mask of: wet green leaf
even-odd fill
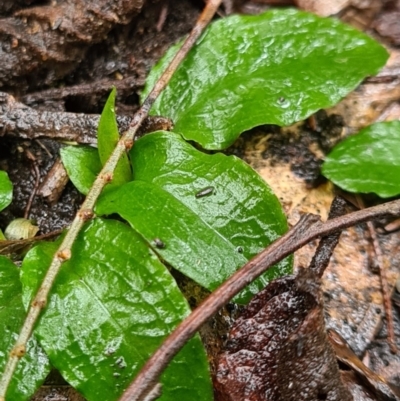
[[[101,169],[102,166],[97,149],[86,146],[67,146],[60,150],[61,159],[70,179],[74,185],[82,194],[87,195],[88,192]]]
[[[4,171],[0,171],[0,211],[7,207],[11,202],[12,201],[12,197],[13,187],[11,182],[8,177],[7,173]]]
[[[14,345],[26,314],[22,302],[22,292],[21,283],[19,277],[19,269],[6,257],[0,255],[0,361],[0,376],[2,375],[7,359],[8,354]],[[28,343],[27,350],[27,354],[20,360],[7,393],[7,400],[18,401],[29,400],[37,389],[42,383],[50,370],[48,359],[35,339],[31,338]]]
[[[237,269],[246,263],[246,259],[238,252],[232,244],[217,233],[188,208],[167,192],[152,184],[141,181],[133,181],[113,191],[108,192],[100,201],[95,213],[102,214],[118,213],[126,220],[160,253],[161,257],[178,270],[210,290],[214,289]]]
[[[117,399],[147,359],[158,347],[163,339],[190,311],[187,303],[170,274],[143,240],[129,227],[118,221],[95,219],[83,229],[72,250],[72,258],[64,264],[53,288],[47,308],[40,320],[36,332],[51,361],[60,371],[65,379],[86,397],[88,401],[112,401]],[[159,400],[170,401],[212,400],[212,392],[206,355],[197,335],[186,345],[169,366],[162,377],[163,395]],[[42,244],[29,252],[23,263],[22,279],[24,291],[24,302],[29,302],[56,248],[56,244]]]
[[[67,171],[69,177],[75,186],[82,194],[86,195],[91,187],[96,177],[114,149],[119,139],[119,135],[115,112],[115,103],[116,91],[115,87],[111,92],[101,115],[98,128],[98,136],[97,140],[98,150],[87,146],[68,146],[61,149],[60,152],[63,164]],[[131,169],[129,160],[127,154],[124,154],[118,163],[113,175],[113,180],[111,184],[120,185],[131,180]]]
[[[362,130],[357,134],[346,139],[337,145],[327,157],[322,167],[322,173],[337,185],[347,191],[359,193],[375,193],[384,198],[394,196],[400,194],[400,121],[378,123],[374,124]]]
[[[102,165],[104,165],[114,149],[119,139],[119,134],[115,112],[115,105],[116,89],[114,87],[110,94],[102,112],[98,128],[98,135],[97,142],[99,155]],[[116,185],[122,184],[131,180],[131,170],[129,160],[127,154],[124,154],[119,161],[114,171],[112,183]]]
[[[382,46],[364,34],[334,19],[323,18],[293,9],[276,9],[257,16],[233,16],[219,20],[213,23],[184,61],[152,108],[151,113],[171,118],[175,125],[174,130],[189,140],[194,140],[207,149],[217,149],[226,148],[244,131],[258,125],[267,124],[289,125],[305,118],[319,109],[332,106],[353,89],[368,75],[375,74],[385,63],[389,54]],[[143,96],[145,97],[177,50],[176,45],[150,73]]]
[[[221,154],[207,155],[195,149],[184,141],[180,136],[171,132],[157,132],[146,136],[138,140],[131,152],[135,180],[103,195],[97,204],[96,213],[103,214],[118,213],[131,224],[168,263],[206,288],[213,290],[250,259],[287,230],[286,219],[278,200],[264,181],[247,165],[238,158]],[[237,301],[246,302],[273,278],[291,272],[291,259],[282,262],[250,286]],[[155,239],[160,239],[165,246],[159,245]]]

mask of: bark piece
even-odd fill
[[[94,115],[77,113],[38,111],[23,104],[16,101],[14,97],[3,92],[0,92],[0,137],[6,134],[24,139],[32,139],[47,138],[68,141],[74,141],[83,144],[97,144],[97,129],[100,118],[100,115]],[[172,126],[171,120],[161,117],[154,116],[148,118],[142,126],[139,134],[145,132],[149,132],[157,130],[169,130]],[[132,120],[130,116],[117,116],[117,122],[121,133],[127,130]]]
[[[2,50],[2,67],[0,71],[0,86],[7,87],[20,84],[31,84],[37,82],[36,86],[43,84],[49,84],[69,73],[83,58],[88,47],[103,40],[115,24],[127,24],[141,9],[145,0],[115,0],[111,1],[101,0],[70,0],[66,1],[56,1],[49,5],[33,7],[16,12],[13,17],[0,19],[0,43]]]
[[[57,158],[49,172],[46,175],[38,191],[38,195],[44,198],[49,204],[54,205],[59,199],[69,179],[67,172],[64,167],[62,163],[60,158]]]

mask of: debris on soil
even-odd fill
[[[384,316],[379,276],[370,271],[374,261],[367,229],[364,224],[344,231],[323,280],[324,307],[327,327],[334,329],[344,337],[358,356],[368,355],[376,346],[385,341],[385,323],[380,333]],[[255,129],[242,136],[229,151],[243,158],[266,180],[280,200],[283,206],[290,225],[295,224],[303,213],[316,213],[326,220],[330,204],[334,196],[334,187],[330,182],[307,181],[306,177],[312,177],[312,164],[304,166],[300,175],[292,166],[301,165],[297,160],[302,160],[311,150],[317,160],[321,160],[325,153],[322,147],[321,138],[309,126],[307,121],[287,128],[283,128],[268,126]],[[390,290],[394,287],[398,274],[399,256],[397,250],[400,245],[400,232],[394,232],[389,235],[378,234],[384,256],[391,262],[387,273]],[[319,120],[322,138],[326,137],[323,143],[327,144],[330,137],[333,144],[347,132],[347,114],[339,124],[324,123],[325,119]],[[295,270],[310,264],[310,255],[314,252],[316,243],[311,243],[295,253]],[[382,364],[380,374],[393,384],[400,385],[400,378],[393,368]],[[394,312],[396,341],[400,346],[400,327],[398,319],[399,312],[396,308]],[[386,360],[390,360],[390,366],[398,366],[396,358],[387,347],[388,355],[380,354]],[[278,144],[280,140],[289,145],[290,157]],[[383,227],[390,221],[381,221],[376,227]],[[270,150],[270,146],[282,150],[277,152]],[[326,116],[335,116],[329,112]],[[324,127],[331,127],[326,131]],[[352,107],[348,102],[347,107]]]
[[[334,234],[321,240],[316,253],[308,269],[299,269],[297,275],[281,278],[273,281],[246,306],[243,313],[234,323],[230,332],[225,351],[221,354],[215,379],[215,385],[218,401],[240,401],[246,399],[257,401],[276,401],[285,400],[316,401],[321,399],[335,401],[349,401],[353,398],[341,381],[336,359],[327,337],[324,320],[322,295],[320,278],[328,264],[331,255],[338,242],[339,234]],[[342,199],[335,199],[332,208],[332,217],[343,214],[346,202]]]
[[[37,194],[45,199],[50,205],[54,205],[59,199],[65,187],[69,180],[68,174],[63,165],[60,158],[57,158],[50,170],[44,178],[40,187]]]
[[[382,36],[387,38],[393,45],[400,46],[400,26],[399,22],[400,18],[400,11],[396,12],[384,12],[377,18],[375,22],[374,27],[378,33]]]
[[[363,363],[354,353],[343,338],[333,330],[329,330],[328,333],[329,339],[338,359],[349,367],[355,372],[367,383],[367,387],[375,393],[376,399],[381,400],[379,399],[387,400],[400,401],[400,388],[397,388],[389,383],[385,379],[374,372],[366,366]]]
[[[351,0],[296,0],[297,6],[302,9],[316,14],[322,16],[328,16],[336,14],[341,11],[351,3]]]
[[[56,2],[49,5],[44,5],[23,9],[14,13],[12,17],[5,18],[0,20],[0,42],[2,50],[2,66],[0,70],[0,87],[20,90],[28,85],[28,81],[34,81],[36,86],[50,85],[70,72],[84,57],[89,46],[102,41],[115,24],[127,24],[141,10],[144,0],[124,1],[120,0],[106,1],[88,1]]]
[[[0,89],[6,93],[0,96],[0,168],[7,171],[14,185],[13,204],[0,214],[0,225],[3,229],[13,218],[22,217],[37,179],[26,156],[26,149],[35,157],[42,182],[58,158],[59,142],[48,138],[61,138],[95,144],[98,117],[112,85],[118,88],[117,109],[121,131],[128,125],[133,113],[138,107],[140,92],[149,69],[164,54],[165,50],[189,31],[203,6],[203,1],[186,0],[177,2],[158,0],[121,1],[54,1],[48,6],[37,0],[3,0],[0,5],[0,41],[5,52],[0,73]],[[304,212],[318,213],[325,220],[334,194],[333,186],[320,177],[319,169],[325,155],[338,141],[375,121],[400,118],[400,51],[392,46],[398,46],[398,26],[385,23],[396,19],[398,1],[352,0],[338,0],[327,4],[342,20],[383,39],[388,46],[391,56],[387,66],[375,77],[366,79],[363,84],[332,109],[319,112],[309,120],[288,128],[272,126],[260,127],[242,135],[229,152],[245,158],[271,186],[281,201],[292,225]],[[364,225],[345,230],[323,279],[322,288],[325,324],[339,332],[363,362],[392,385],[400,386],[400,356],[391,354],[387,342],[379,278],[371,270],[371,245]],[[49,201],[38,195],[33,198],[30,217],[36,220],[42,234],[65,228],[70,222],[83,198],[68,182],[58,201]],[[326,337],[319,329],[308,336],[309,330],[322,327],[320,307],[321,295],[310,294],[298,302],[309,302],[311,311],[286,339],[289,349],[279,351],[281,356],[302,361],[312,340],[325,342]],[[212,367],[216,372],[216,357],[238,312],[238,306],[229,305],[202,330]],[[388,274],[389,287],[393,288],[398,276],[400,232],[378,235],[385,255],[391,262]],[[33,400],[58,399],[73,401],[83,400],[76,391],[59,380],[51,380],[37,392]],[[342,382],[350,389],[356,401],[376,400],[373,389],[368,389],[353,371],[341,371]],[[271,6],[293,4],[291,0],[230,1],[233,11],[257,13]],[[317,243],[311,243],[295,254],[296,270],[308,265]],[[32,241],[46,238],[40,236],[25,242],[4,243],[0,252],[13,253]],[[396,340],[400,346],[400,310],[395,306],[394,321]],[[101,8],[124,3],[124,14]],[[276,300],[293,290],[287,278],[285,291],[276,295]],[[165,129],[171,122],[162,121],[152,129]],[[292,370],[282,361],[277,368],[286,372]],[[298,0],[321,7],[325,2]],[[194,291],[190,288],[189,302],[194,306]],[[395,292],[393,300],[400,304],[400,296]],[[381,221],[378,227],[384,227],[390,221]],[[93,28],[92,23],[104,24]],[[71,12],[77,4],[77,13]],[[37,7],[23,8],[33,4]]]
[[[13,96],[0,91],[0,137],[4,135],[13,136],[22,139],[39,139],[43,138],[74,142],[82,144],[97,144],[97,129],[100,118],[100,115],[95,115],[79,113],[44,111],[38,111],[23,104],[16,101]],[[171,120],[161,117],[148,117],[138,133],[138,137],[145,132],[157,130],[169,130],[173,127]],[[120,132],[127,131],[132,120],[132,116],[128,116],[118,115],[117,121]]]
[[[274,281],[264,290],[254,297],[242,316],[233,324],[226,347],[226,351],[221,355],[215,385],[218,401],[241,401],[245,399],[274,401],[287,400],[301,400],[308,401],[324,399],[343,401],[353,399],[340,381],[339,371],[334,354],[327,342],[320,297],[313,292],[300,287],[294,277],[290,276]]]

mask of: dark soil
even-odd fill
[[[56,54],[49,55],[42,53],[37,44],[29,44],[29,40],[23,36],[25,28],[28,36],[35,34],[33,21],[37,21],[45,36],[64,23],[40,8],[50,3],[43,0],[3,0],[0,5],[0,43],[11,55],[14,48],[26,43],[26,55],[5,58],[0,69],[0,89],[36,111],[100,114],[112,85],[118,87],[117,112],[123,118],[131,117],[139,105],[140,94],[149,71],[171,45],[175,43],[190,31],[204,5],[202,0],[182,0],[175,2],[167,0],[158,0],[132,1],[133,7],[125,14],[116,12],[118,22],[112,22],[107,12],[122,1],[87,1],[88,6],[101,8],[102,3],[108,6],[96,13],[104,19],[106,28],[74,30],[69,26],[64,29],[68,34],[67,44],[56,48]],[[268,135],[268,146],[261,150],[261,161],[251,163],[255,168],[267,158],[271,164],[288,163],[292,172],[310,187],[316,187],[321,183],[320,168],[322,162],[321,155],[329,151],[338,141],[345,123],[340,115],[321,111],[311,119],[288,129],[271,126],[262,127],[243,134],[227,152],[248,160],[248,148],[252,146],[258,151],[258,144]],[[35,167],[39,169],[41,182],[58,158],[59,149],[64,144],[52,139],[34,139],[18,138],[7,133],[2,119],[0,103],[0,170],[7,171],[14,186],[13,203],[0,214],[0,229],[4,229],[10,221],[23,216],[36,182]],[[36,221],[42,234],[65,228],[71,222],[84,197],[69,182],[57,202],[50,204],[43,197],[35,196],[28,217]],[[209,353],[212,370],[215,371],[215,358],[223,345],[233,318],[239,313],[237,307],[230,305],[204,327],[201,333]],[[69,386],[56,371],[50,375],[45,384],[32,399],[35,401],[51,400],[82,401],[82,397]],[[400,7],[389,7],[393,2],[385,1],[386,6],[368,22],[372,28],[386,38],[387,43],[400,44],[398,24],[385,24],[385,14],[391,12],[391,18],[399,13]],[[195,306],[208,294],[192,282],[175,273],[183,291],[187,295],[191,306]],[[389,352],[382,332],[379,336],[380,346],[371,351],[371,364],[379,370]],[[237,7],[242,6],[257,11],[263,1],[238,1],[226,2]],[[59,39],[52,38],[51,44],[57,47]],[[395,371],[399,365],[388,361]],[[62,1],[55,1],[62,11]],[[343,18],[350,18],[351,8]],[[312,151],[317,146],[319,155]],[[30,11],[32,6],[37,7],[36,11]],[[27,61],[31,57],[32,65]]]
[[[40,86],[38,81],[29,81],[29,85],[21,93],[21,86],[17,85],[7,88],[8,93],[16,96],[17,100],[23,99],[26,104],[38,110],[64,111],[76,113],[101,113],[111,87],[119,79],[129,80],[130,84],[118,90],[117,112],[125,115],[133,113],[139,107],[139,97],[148,71],[170,46],[190,31],[203,5],[200,1],[181,1],[168,7],[167,17],[160,32],[156,27],[164,1],[153,0],[146,3],[141,13],[128,24],[115,26],[109,33],[104,41],[89,48],[86,55],[76,68],[61,79],[52,82],[51,87],[56,89],[48,90],[49,86],[43,81]],[[13,202],[7,210],[0,214],[0,228],[4,229],[13,218],[22,217],[30,195],[34,187],[35,177],[32,170],[32,162],[26,158],[25,149],[29,150],[35,156],[42,180],[47,174],[58,155],[60,145],[57,141],[45,140],[38,141],[18,140],[0,136],[0,169],[7,171],[14,186]],[[35,197],[32,206],[29,217],[37,222],[40,228],[39,234],[65,227],[69,224],[83,199],[70,183],[55,206],[49,205],[40,197]],[[61,98],[56,88],[72,87],[77,89]],[[109,85],[103,85],[104,80]]]

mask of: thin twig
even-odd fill
[[[21,101],[27,105],[33,104],[37,102],[42,102],[46,100],[59,100],[74,96],[93,96],[94,93],[99,95],[108,93],[114,85],[115,86],[119,94],[125,92],[131,92],[136,89],[140,88],[144,86],[144,81],[135,77],[129,76],[121,80],[111,79],[107,78],[88,83],[58,88],[53,88],[37,92],[27,94],[21,97]]]
[[[397,218],[384,226],[384,228],[385,232],[390,233],[396,231],[400,229],[400,218]]]
[[[66,112],[57,112],[36,110],[21,103],[16,101],[14,97],[4,92],[0,92],[0,137],[5,135],[23,139],[37,140],[41,138],[48,138],[63,141],[72,141],[83,144],[97,144],[97,129],[100,119],[100,115]],[[140,130],[136,136],[143,132],[149,132],[161,129],[166,130],[170,129],[172,124],[169,119],[156,116],[149,116],[141,126]],[[125,115],[116,116],[119,131],[122,132],[128,130],[133,119],[133,117]]]
[[[389,289],[388,279],[386,274],[387,270],[387,265],[386,261],[383,256],[383,254],[375,228],[374,223],[370,221],[366,223],[369,231],[372,242],[375,255],[378,266],[381,284],[382,295],[387,327],[387,339],[391,352],[395,354],[397,353],[397,348],[395,338],[394,327],[393,312],[391,298],[391,292]],[[356,198],[359,208],[364,209],[365,205],[361,197],[357,194]]]
[[[63,230],[59,229],[52,232],[33,237],[21,240],[2,240],[0,243],[0,255],[9,255],[13,253],[17,252],[24,248],[27,248],[28,246],[40,241],[49,240],[53,239],[61,234]]]
[[[158,21],[156,25],[156,28],[157,32],[161,32],[165,24],[168,14],[168,10],[169,4],[168,0],[162,4],[160,13]]]
[[[28,313],[17,340],[10,353],[0,384],[0,401],[5,401],[5,395],[19,359],[25,355],[27,342],[31,335],[36,322],[41,312],[45,308],[50,291],[63,262],[71,258],[71,248],[84,223],[93,217],[93,209],[96,201],[106,184],[112,180],[114,170],[120,158],[133,144],[133,140],[138,129],[147,116],[154,102],[165,87],[176,70],[212,18],[220,4],[221,0],[210,0],[202,13],[193,29],[174,58],[159,79],[139,110],[134,116],[128,130],[122,135],[110,157],[97,177],[86,198],[71,225],[59,248],[56,252],[42,283],[30,306]]]
[[[33,188],[28,200],[24,213],[24,219],[28,219],[32,205],[34,197],[35,197],[39,187],[40,183],[40,173],[35,156],[27,149],[25,151],[27,157],[32,163],[32,169],[34,173],[35,177],[34,187]]]
[[[270,267],[314,239],[331,234],[357,224],[376,218],[389,215],[394,216],[400,216],[400,199],[385,204],[351,213],[347,215],[329,220],[325,223],[321,222],[316,215],[305,215],[295,227],[251,260],[217,289],[197,308],[171,333],[148,361],[118,401],[140,401],[157,383],[162,372],[173,358],[183,346],[196,332],[201,326],[232,298],[251,282],[261,275]]]

